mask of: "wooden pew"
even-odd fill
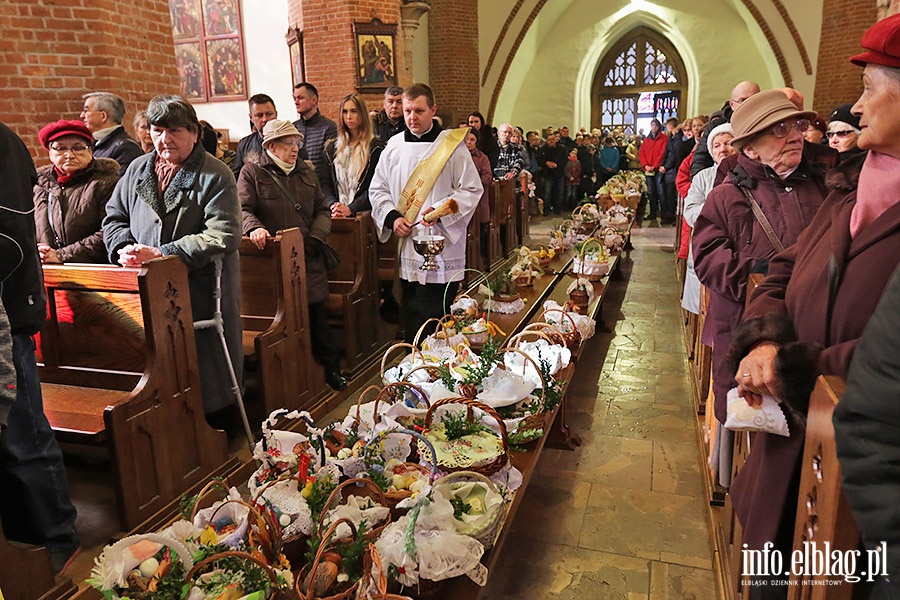
[[[518,245],[518,240],[516,230],[516,181],[503,179],[495,182],[498,186],[497,215],[499,222],[498,235],[500,239],[501,253],[504,258],[510,254]]]
[[[178,258],[170,257],[150,261],[141,269],[86,265],[44,265],[44,282],[48,299],[49,314],[40,336],[39,366],[45,412],[60,441],[107,445],[112,458],[121,523],[126,530],[132,528],[183,493],[236,465],[236,460],[229,460],[226,434],[212,429],[205,422],[186,266]]]
[[[313,360],[310,339],[303,238],[299,229],[294,228],[280,232],[268,241],[264,250],[260,250],[247,239],[242,240],[240,249],[243,337],[246,369],[256,371],[265,414],[279,408],[309,410],[328,393],[325,385],[323,369]]]
[[[516,195],[516,232],[518,245],[528,245],[530,238],[530,216],[528,210],[528,189],[529,175],[523,171],[519,178],[518,191]]]
[[[489,225],[488,246],[486,254],[488,263],[485,267],[485,270],[494,270],[505,258],[501,244],[500,227],[505,211],[502,210],[502,200],[500,196],[500,182],[494,181],[489,190],[489,200],[491,221]]]
[[[77,589],[69,577],[63,577],[56,581],[51,567],[49,552],[45,548],[18,544],[8,541],[3,534],[2,524],[0,524],[0,589],[5,600],[32,600],[36,598],[43,600],[52,600],[70,597]]]
[[[485,264],[482,255],[482,251],[480,229],[480,224],[478,221],[477,215],[473,215],[467,228],[466,239],[466,268],[473,269],[484,272],[490,266]],[[468,272],[464,274],[464,285],[468,285],[478,275]],[[488,225],[492,227],[493,223]]]
[[[345,351],[347,369],[353,378],[383,353],[388,341],[383,328],[378,327],[379,319],[380,292],[377,233],[370,212],[363,212],[353,218],[343,219],[333,219],[329,243],[341,254],[341,263],[328,274],[330,293],[326,306],[331,324],[340,330]]]
[[[819,377],[810,399],[793,544],[793,551],[802,550],[807,542],[823,550],[828,543],[832,551],[844,553],[860,548],[860,535],[849,505],[841,489],[841,471],[837,456],[832,418],[834,409],[845,389],[845,383],[840,377]],[[797,583],[789,588],[788,600],[849,600],[853,593],[853,584],[842,580],[838,586],[808,584],[825,581],[828,577],[791,574],[791,581]],[[866,567],[865,554],[857,562],[856,576]]]

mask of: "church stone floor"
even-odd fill
[[[611,281],[603,307],[604,322],[613,332],[598,331],[585,350],[581,364],[569,388],[568,413],[570,428],[582,437],[583,445],[574,451],[544,449],[483,597],[490,600],[535,599],[707,600],[717,597],[709,540],[710,536],[687,368],[672,247],[673,227],[634,229],[631,259],[622,261],[623,279]],[[538,238],[540,223],[531,234]]]

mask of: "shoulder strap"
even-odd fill
[[[785,247],[774,231],[770,223],[750,191],[746,188],[742,186],[738,186],[744,194],[750,203],[751,209],[756,219],[762,227],[768,238],[778,253],[783,251]]]
[[[306,226],[307,230],[311,229],[311,225],[302,210],[300,205],[288,191],[276,175],[267,169],[261,166],[258,167],[271,177],[283,194],[292,204],[295,210],[300,216]]]

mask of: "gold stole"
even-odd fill
[[[415,223],[418,219],[419,212],[444,167],[456,148],[464,140],[468,131],[467,127],[452,130],[444,138],[436,150],[427,158],[418,163],[405,185],[398,204],[398,209],[410,223]]]

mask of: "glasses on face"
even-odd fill
[[[50,145],[50,149],[55,152],[64,155],[70,152],[73,154],[81,154],[91,149],[90,146],[84,145],[77,145],[70,147],[63,147],[55,145]]]
[[[843,139],[856,132],[852,130],[842,130],[840,131],[828,131],[826,134],[827,138],[830,139],[835,136],[839,138],[839,139]]]
[[[302,147],[302,142],[298,141],[276,141],[279,145],[290,148],[298,148],[298,149]]]
[[[768,133],[770,133],[777,138],[785,138],[790,133],[791,129],[795,129],[801,133],[805,132],[810,126],[810,121],[806,119],[798,119],[794,120],[781,122],[774,125],[769,128]]]
[[[741,104],[749,98],[731,98],[730,101],[731,102],[736,105],[740,105]]]

